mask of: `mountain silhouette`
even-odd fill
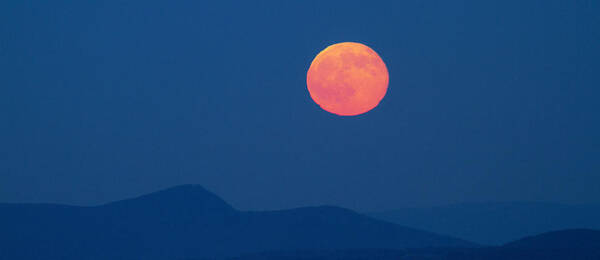
[[[0,259],[177,259],[209,257],[229,257],[248,253],[278,250],[309,250],[375,248],[388,248],[393,249],[435,247],[468,247],[476,245],[462,240],[405,227],[371,218],[343,208],[326,206],[274,211],[238,211],[214,194],[197,185],[185,185],[134,198],[92,207],[82,207],[46,204],[0,204]]]
[[[356,260],[363,259],[394,260],[504,260],[508,259],[515,260],[585,260],[600,259],[600,230],[573,229],[545,233],[517,240],[503,246],[474,248],[430,248],[394,250],[390,249],[370,249],[336,250],[284,251],[264,252],[231,258],[237,260],[261,260],[266,259],[289,260],[317,260],[340,259]]]
[[[370,213],[370,216],[395,223],[401,225],[460,238],[486,245],[501,245],[524,237],[557,230],[584,228],[595,229],[600,229],[600,205],[567,205],[548,203],[522,202],[497,202],[495,203],[470,203],[428,208],[408,208],[384,212]]]
[[[545,248],[564,249],[596,249],[600,250],[600,230],[580,229],[574,229],[572,230],[564,230],[549,232],[538,235],[527,237],[507,244],[503,247],[514,248],[545,249]]]

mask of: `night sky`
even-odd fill
[[[600,0],[477,1],[243,1],[95,1],[59,0],[55,1],[1,1],[0,6],[0,202],[41,202],[93,205],[131,197],[180,184],[199,183],[240,209],[276,209],[326,204],[365,211],[469,202],[502,201],[539,201],[565,203],[600,203],[600,14]],[[378,107],[358,117],[341,117],[323,111],[311,99],[306,88],[306,73],[314,56],[330,44],[349,41],[360,42],[373,48],[385,60],[391,78],[387,94]]]

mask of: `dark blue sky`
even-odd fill
[[[90,205],[133,196],[184,183],[199,183],[241,209],[270,209],[325,204],[371,210],[477,201],[517,200],[571,203],[600,203],[600,101],[600,2],[591,0],[478,1],[474,0],[446,1],[214,1],[91,1],[60,0],[56,1],[2,1],[0,11],[0,202],[51,202]],[[388,94],[374,111],[355,117],[339,117],[321,110],[309,97],[304,80],[312,58],[327,45],[346,41],[364,42],[378,52],[389,67],[390,79]]]

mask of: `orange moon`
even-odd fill
[[[307,73],[307,87],[311,97],[321,108],[331,113],[343,116],[352,116],[365,113],[376,107],[386,94],[389,80],[388,71],[384,62],[375,51],[363,44],[351,42],[344,42],[329,46],[319,53],[313,60]]]

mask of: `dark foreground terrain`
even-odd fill
[[[180,259],[200,257],[221,258],[266,251],[307,249],[311,250],[334,249],[384,248],[395,249],[437,247],[469,247],[475,245],[466,241],[409,228],[371,218],[343,208],[324,206],[275,211],[252,212],[238,211],[218,197],[199,186],[185,185],[131,199],[94,207],[79,207],[59,205],[31,204],[0,204],[0,259]]]
[[[518,240],[499,247],[483,247],[463,240],[405,227],[365,216],[346,209],[328,206],[300,208],[287,210],[254,212],[236,210],[218,197],[199,186],[185,185],[135,198],[93,207],[81,207],[45,204],[0,204],[0,260],[31,259],[266,259],[600,259],[600,232],[591,230],[568,230],[543,234]]]
[[[600,250],[577,251],[567,250],[522,250],[495,248],[488,249],[466,250],[442,250],[438,249],[424,250],[368,250],[312,251],[280,253],[267,253],[245,256],[231,259],[240,260],[310,260],[342,259],[347,260],[568,260],[596,260],[600,259]]]
[[[546,233],[518,240],[499,247],[468,248],[424,249],[394,250],[382,249],[342,250],[301,251],[289,252],[269,252],[238,257],[232,259],[243,260],[276,259],[287,260],[314,260],[337,259],[359,260],[366,259],[391,260],[509,260],[596,260],[600,259],[600,231],[579,229],[577,230],[566,230]]]
[[[567,205],[551,203],[527,202],[495,202],[493,203],[469,203],[427,208],[407,208],[389,211],[370,213],[369,215],[376,218],[410,227],[461,238],[477,243],[498,246],[524,237],[557,230],[574,229],[595,229],[600,230],[600,205]]]

